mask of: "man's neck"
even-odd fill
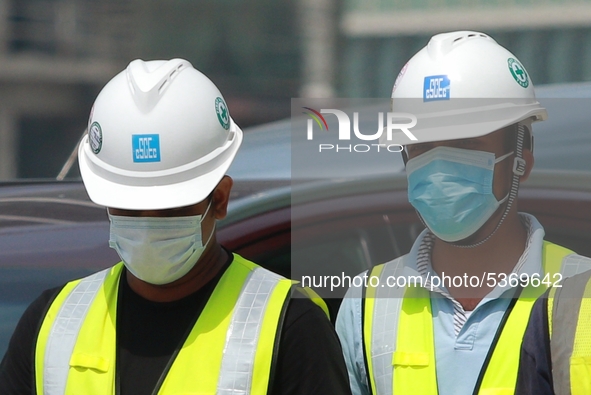
[[[492,237],[482,244],[474,247],[463,248],[436,238],[432,250],[431,259],[434,270],[441,276],[459,276],[463,278],[478,277],[481,283],[480,287],[472,287],[464,282],[461,287],[446,286],[451,295],[463,305],[465,310],[471,311],[494,287],[496,282],[488,279],[495,279],[497,284],[502,278],[503,274],[510,274],[515,267],[524,251],[527,241],[527,230],[516,212],[512,211]],[[494,229],[498,222],[493,219],[486,225],[473,237],[474,243],[487,237]]]

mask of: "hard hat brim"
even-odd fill
[[[400,129],[390,130],[391,140],[389,140],[387,128],[383,131],[379,144],[393,144],[408,145],[440,141],[474,138],[486,135],[508,126],[527,119],[531,119],[535,122],[547,119],[547,111],[538,102],[528,103],[518,103],[501,99],[458,99],[451,105],[439,108],[435,111],[424,111],[425,106],[419,101],[412,99],[404,102],[402,106],[393,108],[395,113],[403,111],[405,113],[414,114],[417,120],[416,125],[409,130],[417,140],[412,140]],[[476,105],[466,106],[468,100],[476,103]]]
[[[80,170],[88,195],[93,202],[101,206],[131,210],[159,210],[189,206],[201,202],[212,192],[228,170],[243,140],[243,131],[232,122],[232,126],[235,132],[232,141],[228,142],[227,152],[223,161],[207,172],[198,176],[175,182],[155,181],[150,183],[146,182],[142,185],[129,185],[109,179],[100,173],[100,169],[93,165],[87,136],[85,136],[79,147],[78,156]]]

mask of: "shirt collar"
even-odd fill
[[[524,273],[530,276],[536,274],[543,277],[542,258],[543,239],[545,234],[543,227],[534,216],[524,213],[519,213],[520,218],[527,230],[527,241],[525,249],[512,272],[518,275]],[[410,276],[420,275],[424,277],[429,273],[431,275],[435,274],[431,261],[431,249],[436,237],[426,228],[418,237],[411,249],[405,262],[405,266],[403,270],[403,275]],[[503,293],[512,289],[509,285],[502,287],[497,285],[484,299],[492,299],[500,297]]]

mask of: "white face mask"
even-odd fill
[[[182,277],[190,271],[198,261],[214,233],[214,229],[204,244],[201,232],[201,224],[211,205],[211,200],[204,215],[176,217],[137,217],[109,215],[110,223],[110,235],[109,246],[116,250],[128,270],[136,277],[148,283],[159,285],[170,283]]]

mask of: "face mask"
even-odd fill
[[[469,150],[449,147],[437,147],[421,155],[408,161],[406,168],[408,180],[408,193],[409,201],[420,214],[428,228],[439,238],[448,242],[453,242],[465,239],[480,229],[498,208],[508,198],[508,194],[501,201],[497,201],[493,193],[492,187],[495,164],[510,156],[513,152],[504,155],[495,160],[495,155],[489,152]]]
[[[136,277],[146,282],[158,285],[170,283],[182,277],[192,269],[199,259],[213,235],[213,229],[205,245],[202,240],[201,224],[211,205],[211,201],[203,215],[178,217],[136,217],[109,215],[110,223],[110,237],[109,246],[116,250],[128,270]]]

